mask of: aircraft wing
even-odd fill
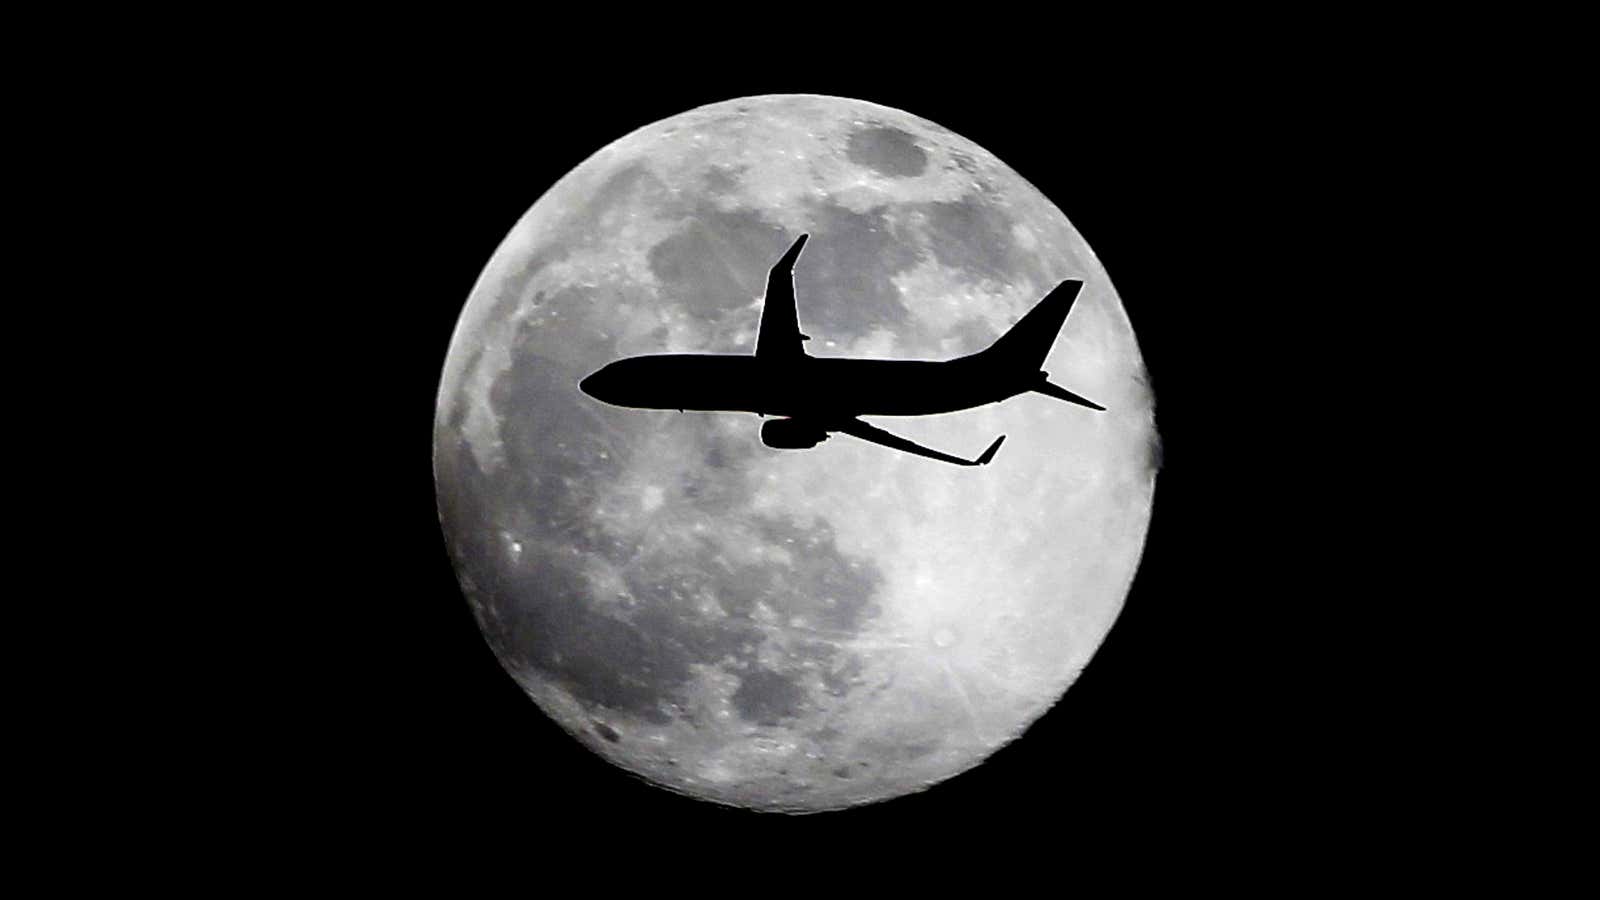
[[[800,358],[806,355],[801,344],[810,337],[800,333],[793,277],[793,268],[809,235],[803,233],[769,272],[755,356],[776,360]]]
[[[894,449],[957,465],[970,466],[986,465],[992,460],[1006,435],[999,436],[976,460],[967,460],[924,447],[913,442],[872,426],[858,419],[852,419],[829,427],[833,430]]]

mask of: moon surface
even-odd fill
[[[1022,177],[973,142],[909,113],[842,98],[782,94],[704,106],[645,127],[598,151],[539,197],[493,255],[462,310],[445,362],[435,418],[434,468],[441,525],[465,595],[496,657],[545,713],[602,758],[659,786],[693,797],[752,809],[803,812],[850,807],[916,791],[977,765],[1056,703],[1091,657],[1123,606],[1148,531],[1158,455],[1151,394],[1133,330],[1106,272],[1062,212]],[[1052,380],[1109,408],[1101,414],[1032,393],[962,413],[874,422],[918,442],[970,458],[1001,433],[1010,436],[992,465],[971,470],[836,436],[810,451],[765,448],[755,415],[616,409],[580,394],[577,381],[614,359],[643,353],[753,353],[767,269],[802,231],[813,236],[794,271],[801,325],[812,355],[944,360],[985,348],[1063,278],[1086,282],[1045,366]]]

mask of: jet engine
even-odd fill
[[[812,425],[791,419],[776,419],[763,423],[760,433],[761,441],[768,447],[780,449],[805,449],[813,447],[827,439],[828,435],[826,431]]]

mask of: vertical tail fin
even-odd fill
[[[802,233],[769,272],[757,340],[756,356],[773,360],[791,360],[807,356],[802,343],[810,338],[799,330],[793,268],[809,236]]]
[[[983,355],[1008,368],[1032,371],[1041,369],[1083,285],[1081,280],[1067,280],[1060,283],[1035,305],[1022,319],[984,351]]]
[[[1021,379],[1020,384],[1024,389],[1099,411],[1106,410],[1103,406],[1047,381],[1048,375],[1042,367],[1082,287],[1082,281],[1068,280],[1060,283],[1043,298],[1021,320],[979,355],[991,369],[1005,379]]]

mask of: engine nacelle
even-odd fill
[[[768,447],[779,449],[805,449],[813,447],[827,439],[828,435],[826,431],[811,425],[791,419],[776,419],[763,423],[760,432],[761,441]]]

